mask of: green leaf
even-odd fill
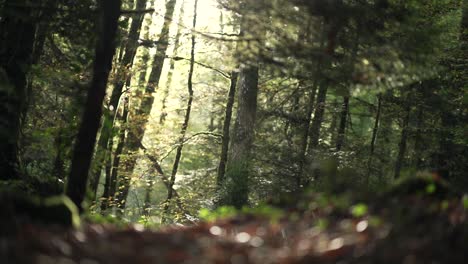
[[[362,202],[351,207],[351,214],[355,217],[361,217],[368,213],[368,209],[367,205],[363,204]]]

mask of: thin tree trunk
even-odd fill
[[[328,83],[323,80],[318,89],[318,92],[316,105],[314,115],[312,122],[310,134],[310,140],[308,149],[312,151],[316,149],[319,145],[320,131],[323,120],[325,109],[326,97],[328,89]]]
[[[414,137],[414,164],[413,164],[416,169],[421,169],[423,165],[422,154],[424,150],[424,145],[422,131],[423,133],[424,121],[424,114],[423,109],[420,105],[417,116],[417,125]]]
[[[154,168],[156,171],[161,177],[163,183],[168,190],[169,190],[170,186],[170,179],[167,177],[157,159],[153,156],[146,153],[146,148],[142,147],[142,148],[145,152],[146,157],[153,163]],[[189,213],[184,206],[177,191],[173,189],[173,195],[176,199],[176,203],[179,209],[186,214],[189,215]]]
[[[185,139],[186,134],[189,124],[194,94],[193,89],[193,79],[195,60],[195,53],[196,39],[195,34],[192,34],[191,41],[191,52],[190,65],[188,79],[187,88],[189,97],[188,98],[187,106],[184,121],[181,128],[179,141],[173,166],[170,180],[169,185],[167,198],[164,207],[164,215],[166,215],[168,211],[170,202],[173,196],[173,187],[175,182],[178,169],[181,157]],[[192,29],[195,30],[197,21],[197,14],[198,0],[194,0],[194,12],[193,16]]]
[[[395,179],[399,178],[405,155],[406,151],[407,142],[409,126],[410,112],[410,107],[406,101],[405,103],[406,104],[405,109],[405,116],[403,122],[402,131],[399,146],[399,150],[397,158],[395,165],[395,170],[394,177]]]
[[[377,100],[378,100],[377,104],[377,108],[375,120],[371,139],[370,150],[367,168],[366,185],[369,183],[369,179],[371,174],[372,166],[372,161],[374,154],[376,141],[380,122],[380,118],[382,105],[382,95],[378,93]]]
[[[97,188],[100,178],[102,168],[106,160],[107,155],[110,155],[109,144],[109,140],[111,140],[114,120],[119,104],[123,91],[122,91],[125,84],[130,77],[128,73],[132,66],[138,46],[138,42],[144,14],[138,13],[133,16],[127,41],[125,47],[125,52],[116,74],[114,85],[110,99],[109,105],[104,113],[101,131],[98,141],[98,145],[93,166],[93,170],[91,175],[90,184],[91,193],[96,197]],[[145,8],[147,0],[136,0],[135,10],[141,10]]]
[[[55,139],[56,155],[54,161],[54,167],[53,171],[57,179],[64,179],[65,177],[65,170],[63,157],[64,155],[63,150],[64,144],[63,139],[64,135],[64,129],[61,124],[60,126],[57,135]]]
[[[103,192],[101,199],[101,213],[103,213],[109,206],[110,202],[109,198],[110,196],[111,182],[111,178],[112,168],[113,162],[112,155],[107,155],[107,158],[105,168],[105,178]],[[113,140],[111,140],[110,139],[108,148],[111,152],[113,148]]]
[[[301,189],[303,185],[303,176],[305,160],[307,149],[311,122],[312,118],[312,114],[314,110],[314,103],[317,91],[317,86],[315,83],[309,96],[309,101],[307,105],[306,122],[304,123],[303,132],[300,143],[300,150],[298,160],[299,160],[298,169],[298,174],[296,177],[296,184],[298,189]]]
[[[126,134],[128,124],[129,108],[129,99],[127,96],[124,100],[123,111],[121,118],[120,130],[119,134],[118,143],[114,155],[112,164],[110,169],[109,186],[104,188],[104,192],[102,198],[101,210],[103,211],[110,207],[115,205],[115,201],[117,190],[117,186],[119,173],[119,169],[121,158],[125,144]],[[109,149],[112,149],[111,145]]]
[[[349,111],[349,96],[345,96],[344,95],[343,100],[342,108],[340,116],[340,124],[339,124],[337,140],[336,145],[336,151],[341,151],[342,148],[345,140],[345,136],[347,121],[347,119]]]
[[[99,5],[101,15],[101,19],[99,27],[99,36],[96,47],[93,74],[93,78],[88,93],[85,110],[75,145],[72,161],[70,174],[67,183],[66,193],[82,212],[83,211],[82,204],[85,196],[89,170],[101,118],[103,101],[105,96],[108,77],[112,67],[112,61],[115,51],[115,40],[120,12],[121,4],[121,0],[100,0]]]
[[[217,183],[218,189],[221,187],[222,183],[225,179],[225,172],[228,155],[230,138],[230,128],[234,103],[238,76],[238,73],[233,71],[231,74],[231,80],[226,107],[224,122],[223,127],[222,149],[221,150],[220,161],[218,166],[217,177]]]
[[[312,151],[316,149],[319,143],[320,134],[320,130],[322,125],[325,109],[326,97],[328,89],[328,82],[322,78],[319,82],[318,95],[311,127],[309,145],[308,150]],[[324,55],[328,57],[330,61],[335,51],[336,39],[339,30],[332,24],[327,24],[329,25],[324,27],[324,33],[327,37],[327,44],[324,51]],[[331,62],[329,61],[324,68],[328,68]]]

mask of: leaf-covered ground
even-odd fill
[[[293,206],[283,206],[281,211],[267,206],[255,213],[244,213],[230,218],[201,223],[187,227],[170,227],[156,231],[146,230],[137,225],[121,229],[110,225],[87,224],[78,230],[65,230],[58,228],[24,224],[13,236],[0,238],[0,263],[86,264],[109,263],[231,263],[235,264],[248,263],[383,263],[425,264],[438,263],[468,263],[468,240],[467,197],[459,195],[443,197],[415,194],[391,194],[377,198],[359,201],[346,195],[336,196],[314,194],[295,202]]]

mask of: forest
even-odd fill
[[[33,0],[0,0],[0,263],[81,264],[118,263],[402,263],[468,263],[468,0]]]

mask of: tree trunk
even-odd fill
[[[76,141],[72,161],[70,174],[67,183],[66,193],[82,212],[83,211],[82,204],[85,196],[89,170],[101,117],[103,101],[105,96],[108,77],[112,67],[112,61],[115,51],[115,40],[120,12],[121,4],[121,0],[100,0],[99,5],[101,16],[99,28],[98,39],[95,52],[95,58],[93,72],[93,78],[88,93],[85,109]]]
[[[410,106],[408,105],[406,106],[405,107],[405,116],[403,120],[403,123],[401,135],[399,146],[399,150],[397,158],[395,165],[395,170],[394,177],[395,179],[399,178],[405,155],[406,151],[407,142],[409,126],[410,112]],[[406,105],[409,102],[405,102]]]
[[[223,127],[222,149],[221,150],[220,161],[218,166],[217,177],[217,183],[218,189],[221,187],[222,183],[225,179],[225,174],[226,164],[228,156],[229,145],[230,139],[230,128],[235,97],[237,83],[238,73],[233,71],[231,74],[231,80],[226,107],[224,122]]]
[[[147,47],[142,47],[141,64],[141,68],[139,69],[138,88],[144,87],[146,84],[146,79],[150,57],[150,53]],[[149,40],[150,38],[150,32],[152,24],[152,14],[148,14],[144,20],[144,32],[143,39],[145,40]],[[151,6],[155,5],[154,4],[154,0],[151,2]]]
[[[27,85],[27,77],[32,61],[33,48],[36,27],[33,8],[27,8],[29,1],[24,0],[7,0],[4,4],[2,18],[0,22],[0,132],[0,168],[1,174],[0,179],[4,180],[20,178],[20,167],[18,155],[18,143],[20,135],[21,118],[25,110],[28,96]],[[14,5],[23,6],[25,8],[15,8]]]
[[[371,139],[370,150],[368,162],[368,167],[366,179],[366,183],[368,184],[371,173],[372,167],[372,161],[375,149],[375,145],[377,137],[380,122],[380,118],[382,105],[382,95],[378,93],[377,100],[378,100],[377,104],[377,108],[375,120]]]
[[[314,115],[312,122],[310,134],[310,140],[308,149],[312,151],[316,149],[319,145],[320,131],[323,120],[325,109],[326,97],[328,89],[328,83],[323,80],[318,89],[318,92],[316,105]]]
[[[53,172],[57,179],[62,179],[62,181],[65,177],[65,166],[63,157],[64,155],[64,144],[63,140],[64,136],[64,129],[61,124],[60,126],[57,135],[54,141],[54,142],[56,149],[56,155],[54,161],[54,167]]]
[[[169,91],[172,84],[173,76],[175,68],[175,59],[171,59],[170,62],[170,66],[167,78],[166,85],[164,88],[163,93],[163,98],[162,102],[161,113],[159,122],[161,126],[163,126],[165,122],[167,116],[166,107],[167,100],[169,95]],[[183,0],[181,5],[179,17],[178,22],[178,27],[177,32],[175,37],[173,57],[177,57],[180,46],[180,41],[182,33],[182,29],[184,13],[184,8],[185,0]]]
[[[240,208],[248,203],[248,182],[250,173],[251,153],[254,137],[254,126],[256,119],[257,104],[258,86],[259,70],[257,66],[244,66],[240,69],[239,78],[238,107],[230,149],[230,156],[228,162],[221,195],[220,205],[231,205]]]
[[[336,146],[336,151],[341,151],[342,148],[345,140],[345,136],[347,121],[347,119],[349,111],[349,96],[345,96],[344,95],[343,100],[342,108],[340,116],[340,122],[339,126],[338,131]]]
[[[126,148],[128,153],[132,154],[136,153],[139,149],[144,136],[145,129],[147,124],[154,100],[153,94],[158,86],[167,50],[171,20],[175,7],[175,0],[169,0],[166,4],[166,19],[163,25],[158,42],[161,45],[156,54],[153,61],[152,70],[144,93],[142,99],[140,107],[136,109],[134,117],[138,117],[138,120],[133,120],[132,129],[130,129],[127,138]],[[119,182],[119,187],[121,190],[120,195],[118,198],[118,205],[122,211],[125,207],[127,197],[130,186],[130,179],[124,181],[122,186]],[[137,161],[136,155],[132,155],[125,163],[125,172],[129,174],[132,173]]]
[[[413,165],[417,170],[422,169],[423,165],[423,160],[422,158],[425,146],[424,147],[424,142],[422,133],[424,128],[424,114],[422,106],[419,106],[419,108],[417,116],[417,125],[414,137],[414,161]]]
[[[169,44],[169,30],[171,25],[176,3],[176,0],[168,0],[166,3],[166,7],[165,20],[159,36],[158,42],[158,47],[153,59],[152,70],[150,74],[146,90],[146,93],[149,94],[155,92],[157,86],[158,87],[167,51]]]
[[[170,202],[173,196],[173,187],[175,182],[178,169],[181,157],[185,139],[186,134],[189,124],[194,94],[193,89],[193,79],[195,60],[195,51],[196,39],[195,34],[192,34],[191,41],[191,52],[190,65],[188,79],[187,88],[189,97],[188,98],[187,106],[184,121],[181,128],[179,142],[178,140],[178,145],[170,179],[167,198],[164,207],[164,214],[166,215],[168,211]],[[198,0],[194,0],[194,12],[193,17],[192,30],[196,30]]]
[[[309,135],[310,130],[310,126],[312,118],[312,114],[314,110],[314,103],[317,91],[317,86],[315,83],[309,96],[309,101],[307,105],[306,121],[303,127],[303,131],[300,143],[300,150],[298,160],[299,160],[298,169],[298,174],[296,177],[296,184],[298,189],[301,189],[303,186],[303,181],[304,165],[306,161],[305,159],[307,151]]]
[[[91,193],[96,196],[97,187],[100,179],[101,171],[103,165],[106,160],[107,155],[110,155],[110,150],[108,149],[109,141],[112,137],[113,124],[120,100],[123,93],[122,91],[125,84],[130,77],[128,73],[132,66],[138,46],[138,42],[144,14],[142,13],[138,13],[133,16],[127,41],[125,47],[125,52],[118,68],[108,108],[105,110],[100,134],[91,177],[90,184]],[[145,8],[147,0],[136,0],[135,10],[141,10]]]
[[[110,171],[110,176],[108,181],[105,182],[109,184],[108,188],[105,185],[104,192],[102,198],[101,210],[103,211],[110,207],[114,206],[115,202],[119,172],[119,169],[121,158],[125,144],[126,133],[128,124],[129,106],[129,99],[127,96],[124,100],[123,111],[121,118],[120,130],[119,134],[118,143],[114,155],[113,160]],[[110,150],[113,147],[109,146]]]

